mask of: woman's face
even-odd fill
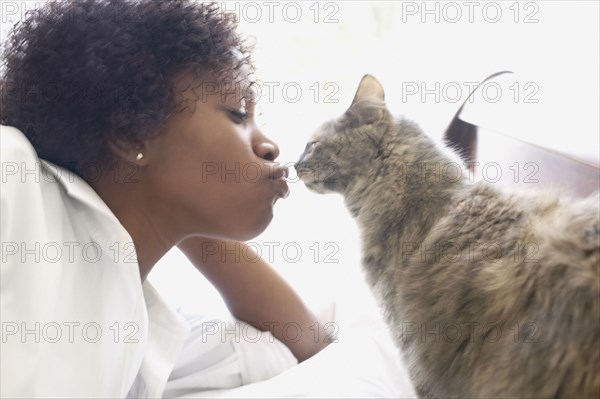
[[[199,85],[187,76],[176,79],[176,87],[182,89],[182,97],[191,101],[183,103],[189,107],[174,114],[169,122],[167,131],[147,144],[149,155],[143,172],[151,187],[150,194],[154,204],[160,204],[161,212],[169,215],[169,224],[173,230],[187,235],[196,234],[226,239],[247,240],[261,233],[269,224],[273,216],[273,206],[277,199],[288,196],[288,188],[284,179],[288,170],[274,161],[280,153],[277,145],[264,136],[256,125],[253,113],[254,105],[241,98],[240,92],[224,95],[215,90],[216,85],[206,84]],[[197,87],[190,90],[190,84]]]

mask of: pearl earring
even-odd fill
[[[140,152],[140,153],[137,154],[136,159],[137,161],[138,159],[138,161],[142,159],[144,155]]]

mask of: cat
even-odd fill
[[[366,280],[378,301],[393,339],[402,354],[417,393],[420,397],[600,397],[600,245],[599,194],[578,200],[545,192],[511,192],[482,181],[471,183],[465,174],[458,154],[431,139],[414,122],[393,116],[386,106],[382,85],[372,75],[365,75],[361,81],[351,105],[342,116],[322,125],[313,136],[295,165],[298,175],[308,189],[318,193],[340,193],[360,229],[362,248],[362,266]]]

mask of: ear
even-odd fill
[[[366,73],[361,80],[358,88],[352,103],[354,105],[360,102],[368,101],[383,102],[385,101],[383,88],[380,82],[374,77]]]
[[[374,77],[372,75],[366,74],[362,78],[351,105],[347,112],[347,113],[357,117],[361,124],[370,124],[376,122],[382,118],[385,107],[385,97],[383,88],[380,82]]]
[[[109,148],[120,158],[127,162],[135,163],[140,166],[147,164],[147,149],[145,145],[135,147],[120,140],[110,141],[108,143]],[[138,153],[143,155],[141,159],[137,159]]]

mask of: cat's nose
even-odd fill
[[[307,153],[305,150],[300,156],[298,160],[298,161],[295,162],[293,166],[296,171],[301,168],[306,164],[305,160]]]
[[[297,161],[293,166],[295,173],[296,174],[298,178],[302,178],[303,171],[305,171],[307,166],[306,163],[307,162]]]

